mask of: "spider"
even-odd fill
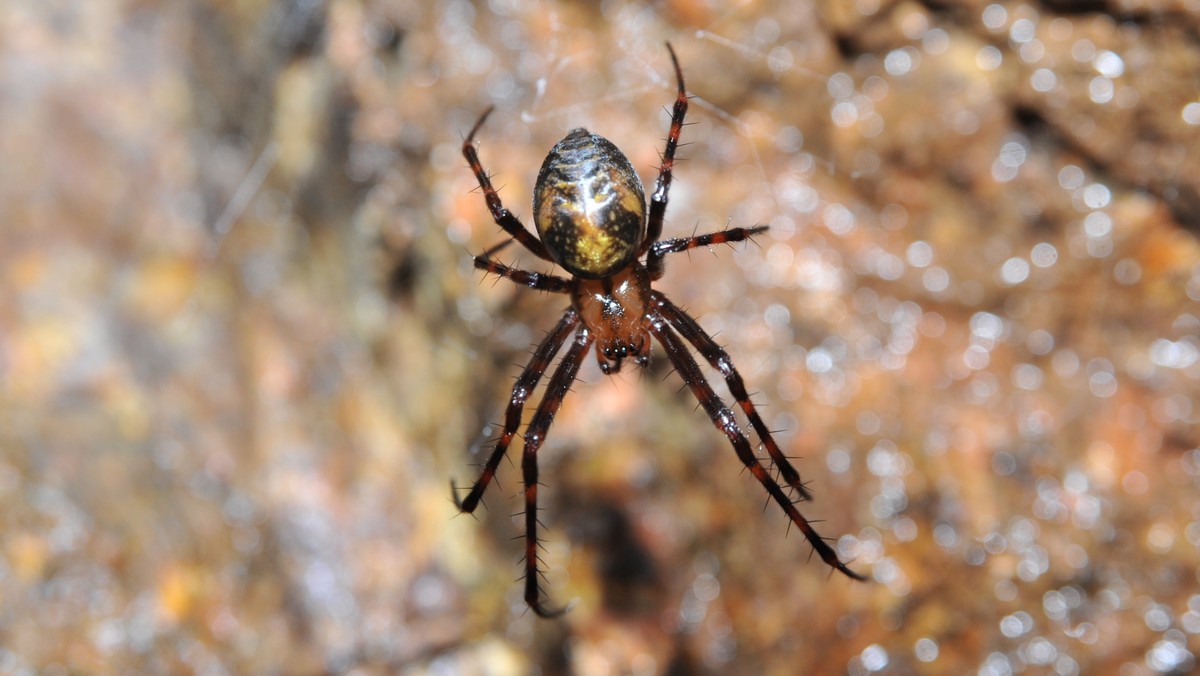
[[[735,417],[711,387],[684,342],[688,342],[720,373],[766,450],[783,481],[802,501],[813,498],[762,420],[728,354],[689,315],[650,285],[664,275],[666,255],[716,244],[740,242],[766,230],[768,226],[736,227],[693,237],[660,240],[676,150],[688,107],[682,71],[672,46],[667,44],[678,87],[670,127],[648,211],[643,183],[625,155],[612,142],[583,128],[574,129],[553,147],[542,164],[534,189],[533,208],[536,237],[505,207],[479,159],[473,140],[493,109],[487,108],[463,141],[462,152],[480,186],[493,220],[511,237],[474,258],[474,267],[532,289],[568,295],[571,302],[559,321],[538,346],[513,387],[501,433],[488,460],[464,499],[451,484],[460,512],[472,513],[478,506],[521,423],[524,405],[561,347],[571,339],[525,432],[522,462],[525,507],[524,600],[538,616],[553,618],[567,609],[544,606],[538,580],[537,502],[539,485],[537,455],[556,414],[589,349],[593,347],[602,373],[617,373],[627,358],[646,368],[650,358],[651,336],[659,341],[673,365],[719,431],[727,437],[739,459],[791,519],[826,564],[856,580],[866,579],[846,566],[797,508],[792,498],[761,463]],[[515,240],[539,258],[559,264],[571,278],[513,268],[492,257]]]

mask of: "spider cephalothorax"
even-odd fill
[[[812,499],[796,470],[783,454],[750,399],[741,378],[725,351],[687,314],[650,286],[663,275],[665,255],[708,245],[746,240],[767,227],[733,228],[709,234],[660,241],[676,150],[688,106],[681,69],[673,49],[668,45],[678,86],[666,145],[648,211],[643,183],[623,153],[607,139],[579,128],[572,131],[551,149],[540,170],[534,192],[535,237],[502,203],[480,163],[472,141],[491,110],[485,111],[463,142],[463,153],[478,181],[494,221],[530,252],[567,270],[571,278],[508,267],[492,258],[510,239],[474,258],[475,267],[535,289],[569,295],[571,303],[556,326],[536,348],[531,361],[518,377],[507,408],[503,430],[477,481],[458,505],[463,512],[474,512],[520,425],[525,402],[564,343],[574,334],[573,340],[558,365],[524,437],[522,468],[525,502],[525,601],[543,618],[561,613],[543,606],[538,588],[537,511],[538,470],[536,454],[588,350],[594,346],[603,373],[617,372],[627,357],[644,367],[649,363],[651,336],[662,344],[671,362],[718,429],[726,435],[738,457],[786,513],[825,562],[853,579],[864,579],[848,568],[796,507],[793,499],[762,465],[733,413],[711,388],[683,340],[688,341],[723,378],[787,487],[801,500]]]

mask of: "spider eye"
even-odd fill
[[[557,263],[576,276],[593,279],[610,277],[634,260],[645,233],[645,192],[640,178],[624,154],[607,139],[583,129],[575,129],[554,146],[543,163],[535,187],[533,204],[535,224],[543,244]]]

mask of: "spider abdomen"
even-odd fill
[[[543,163],[536,182],[533,205],[535,223],[540,239],[555,262],[574,275],[590,279],[602,279],[612,276],[634,260],[645,233],[646,194],[640,178],[625,155],[607,139],[581,128],[572,131],[553,147]]]

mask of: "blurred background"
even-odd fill
[[[318,0],[13,2],[0,13],[0,673],[325,673],[551,674],[758,673],[1179,673],[1195,669],[1200,637],[1200,85],[1200,8],[1188,0],[993,2],[618,2]],[[564,309],[564,299],[483,278],[469,256],[501,240],[459,150],[463,136],[489,104],[497,108],[478,136],[481,157],[508,206],[528,221],[531,187],[548,148],[579,125],[612,139],[651,183],[675,94],[666,40],[676,48],[693,98],[664,235],[769,223],[756,242],[674,256],[657,287],[693,312],[727,349],[817,499],[800,507],[869,583],[830,574],[736,458],[659,353],[649,369],[606,378],[588,358],[541,452],[546,595],[574,608],[559,621],[537,620],[520,599],[520,470],[506,461],[476,518],[456,515],[449,484],[473,482],[522,363]],[[501,258],[545,272],[548,265],[510,246]]]

